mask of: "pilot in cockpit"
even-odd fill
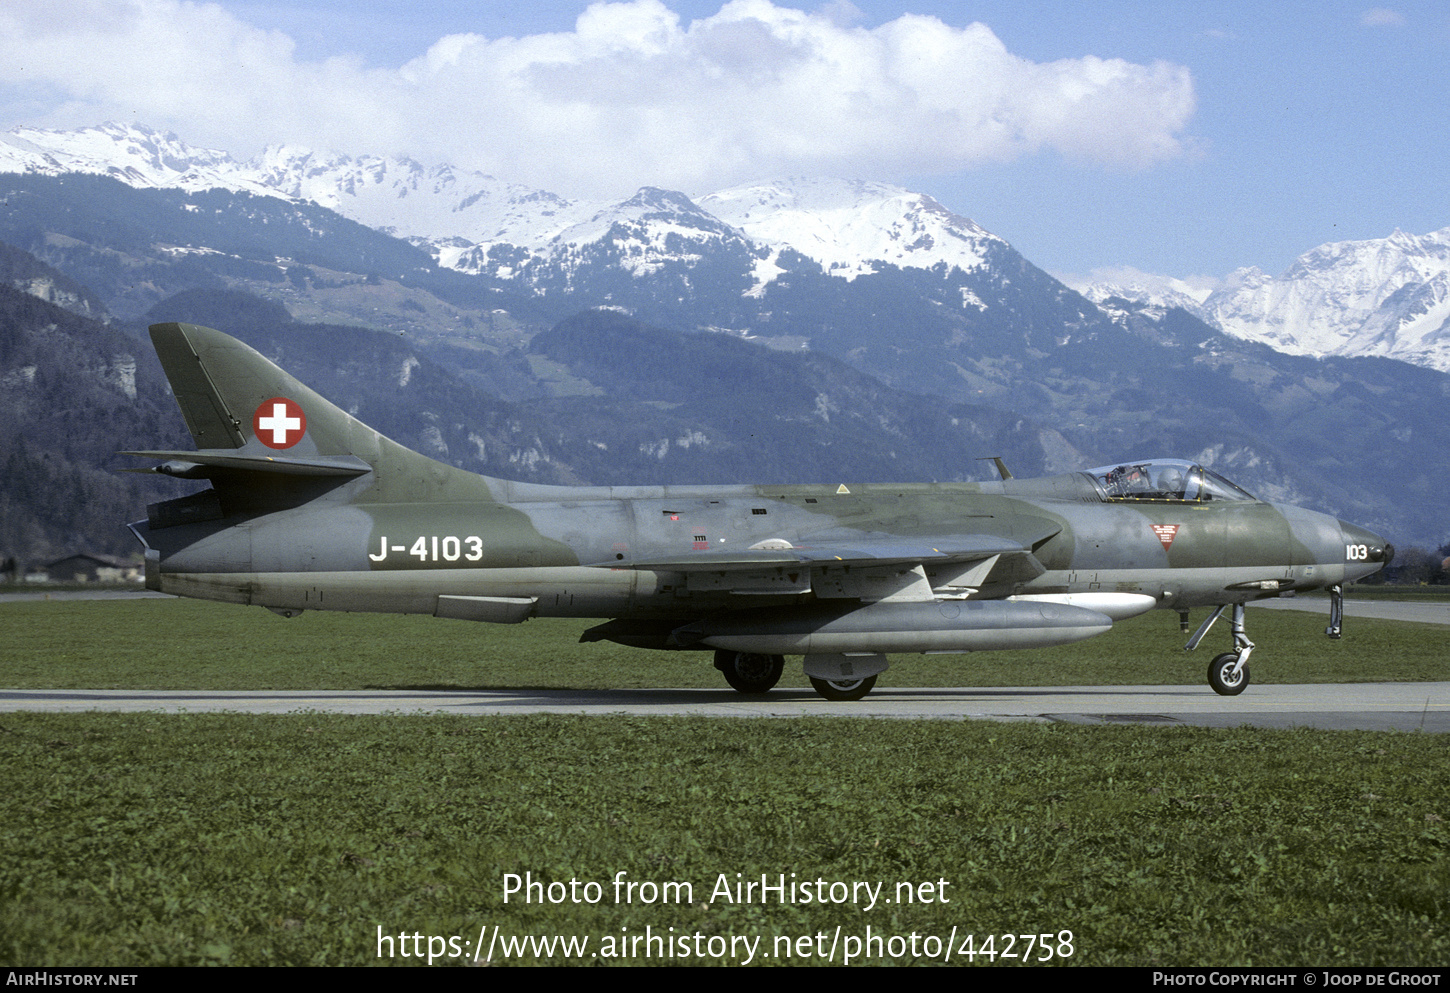
[[[1185,480],[1181,467],[1169,464],[1163,467],[1159,474],[1156,488],[1160,497],[1180,500],[1184,498]]]

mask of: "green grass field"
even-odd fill
[[[0,963],[21,965],[418,964],[433,946],[436,966],[470,962],[481,930],[501,963],[839,963],[849,950],[870,964],[951,962],[1020,966],[1027,939],[1046,934],[1053,962],[1087,965],[1444,965],[1450,950],[1450,737],[1424,734],[841,719],[162,715],[0,714],[0,852]],[[720,685],[705,656],[574,644],[585,623],[535,621],[509,628],[418,618],[309,614],[287,621],[261,610],[183,601],[0,604],[0,685],[12,687],[292,688]],[[1163,612],[1123,624],[1105,637],[1053,651],[894,659],[891,685],[1197,683],[1224,631],[1186,657],[1175,615]],[[1344,642],[1324,639],[1322,615],[1252,611],[1256,681],[1445,679],[1450,628],[1349,620]],[[715,888],[761,879],[881,885],[878,904],[728,901]],[[598,903],[503,901],[506,878],[528,874],[542,884],[599,883]],[[572,954],[495,943],[557,935],[589,940]],[[613,879],[659,887],[617,903]]]
[[[505,935],[589,937],[584,962],[613,961],[605,941],[646,932],[758,939],[756,963],[782,963],[777,939],[826,934],[936,937],[938,962],[944,939],[994,936],[1072,932],[1073,965],[1442,964],[1450,957],[1450,754],[1444,735],[1178,729],[926,721],[415,717],[9,714],[0,719],[0,751],[8,776],[0,810],[0,960],[10,964],[365,964],[379,961],[377,933],[457,936],[462,962],[481,927],[500,926]],[[899,883],[934,883],[929,902],[864,905],[711,900],[715,884],[794,874],[798,880],[882,883],[888,900]],[[545,882],[601,883],[599,904],[503,901],[506,873]],[[692,884],[683,903],[614,902],[612,881],[621,870],[629,882]],[[509,956],[508,961],[572,961],[557,954]],[[868,961],[913,961],[885,946]]]

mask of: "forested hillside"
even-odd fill
[[[123,525],[145,516],[145,504],[196,488],[159,477],[118,473],[137,461],[117,454],[120,449],[190,447],[190,442],[153,353],[128,335],[7,286],[0,286],[0,431],[0,551],[29,565],[80,551],[130,557],[140,549]]]

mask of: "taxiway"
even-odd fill
[[[879,686],[868,698],[852,703],[824,702],[809,689],[779,689],[752,699],[728,689],[503,690],[422,691],[418,690],[292,691],[0,690],[0,711],[82,712],[86,711],[191,713],[224,712],[271,714],[314,712],[357,714],[445,714],[468,716],[539,714],[741,717],[798,717],[809,716],[1148,724],[1211,727],[1308,727],[1342,730],[1450,731],[1450,682],[1273,685],[1254,684],[1239,697],[1219,697],[1203,686],[1123,686],[936,688]]]

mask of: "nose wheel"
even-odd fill
[[[1210,665],[1208,671],[1208,681],[1213,690],[1219,695],[1230,696],[1238,695],[1248,686],[1250,678],[1249,669],[1242,662],[1240,655],[1231,652],[1218,655]]]
[[[1243,604],[1233,604],[1232,631],[1235,650],[1216,656],[1208,668],[1208,683],[1218,695],[1230,696],[1239,695],[1248,685],[1251,677],[1246,663],[1256,645],[1247,637],[1244,620],[1245,609]],[[1213,624],[1230,605],[1220,605],[1204,622],[1185,646],[1186,651],[1194,650]]]

